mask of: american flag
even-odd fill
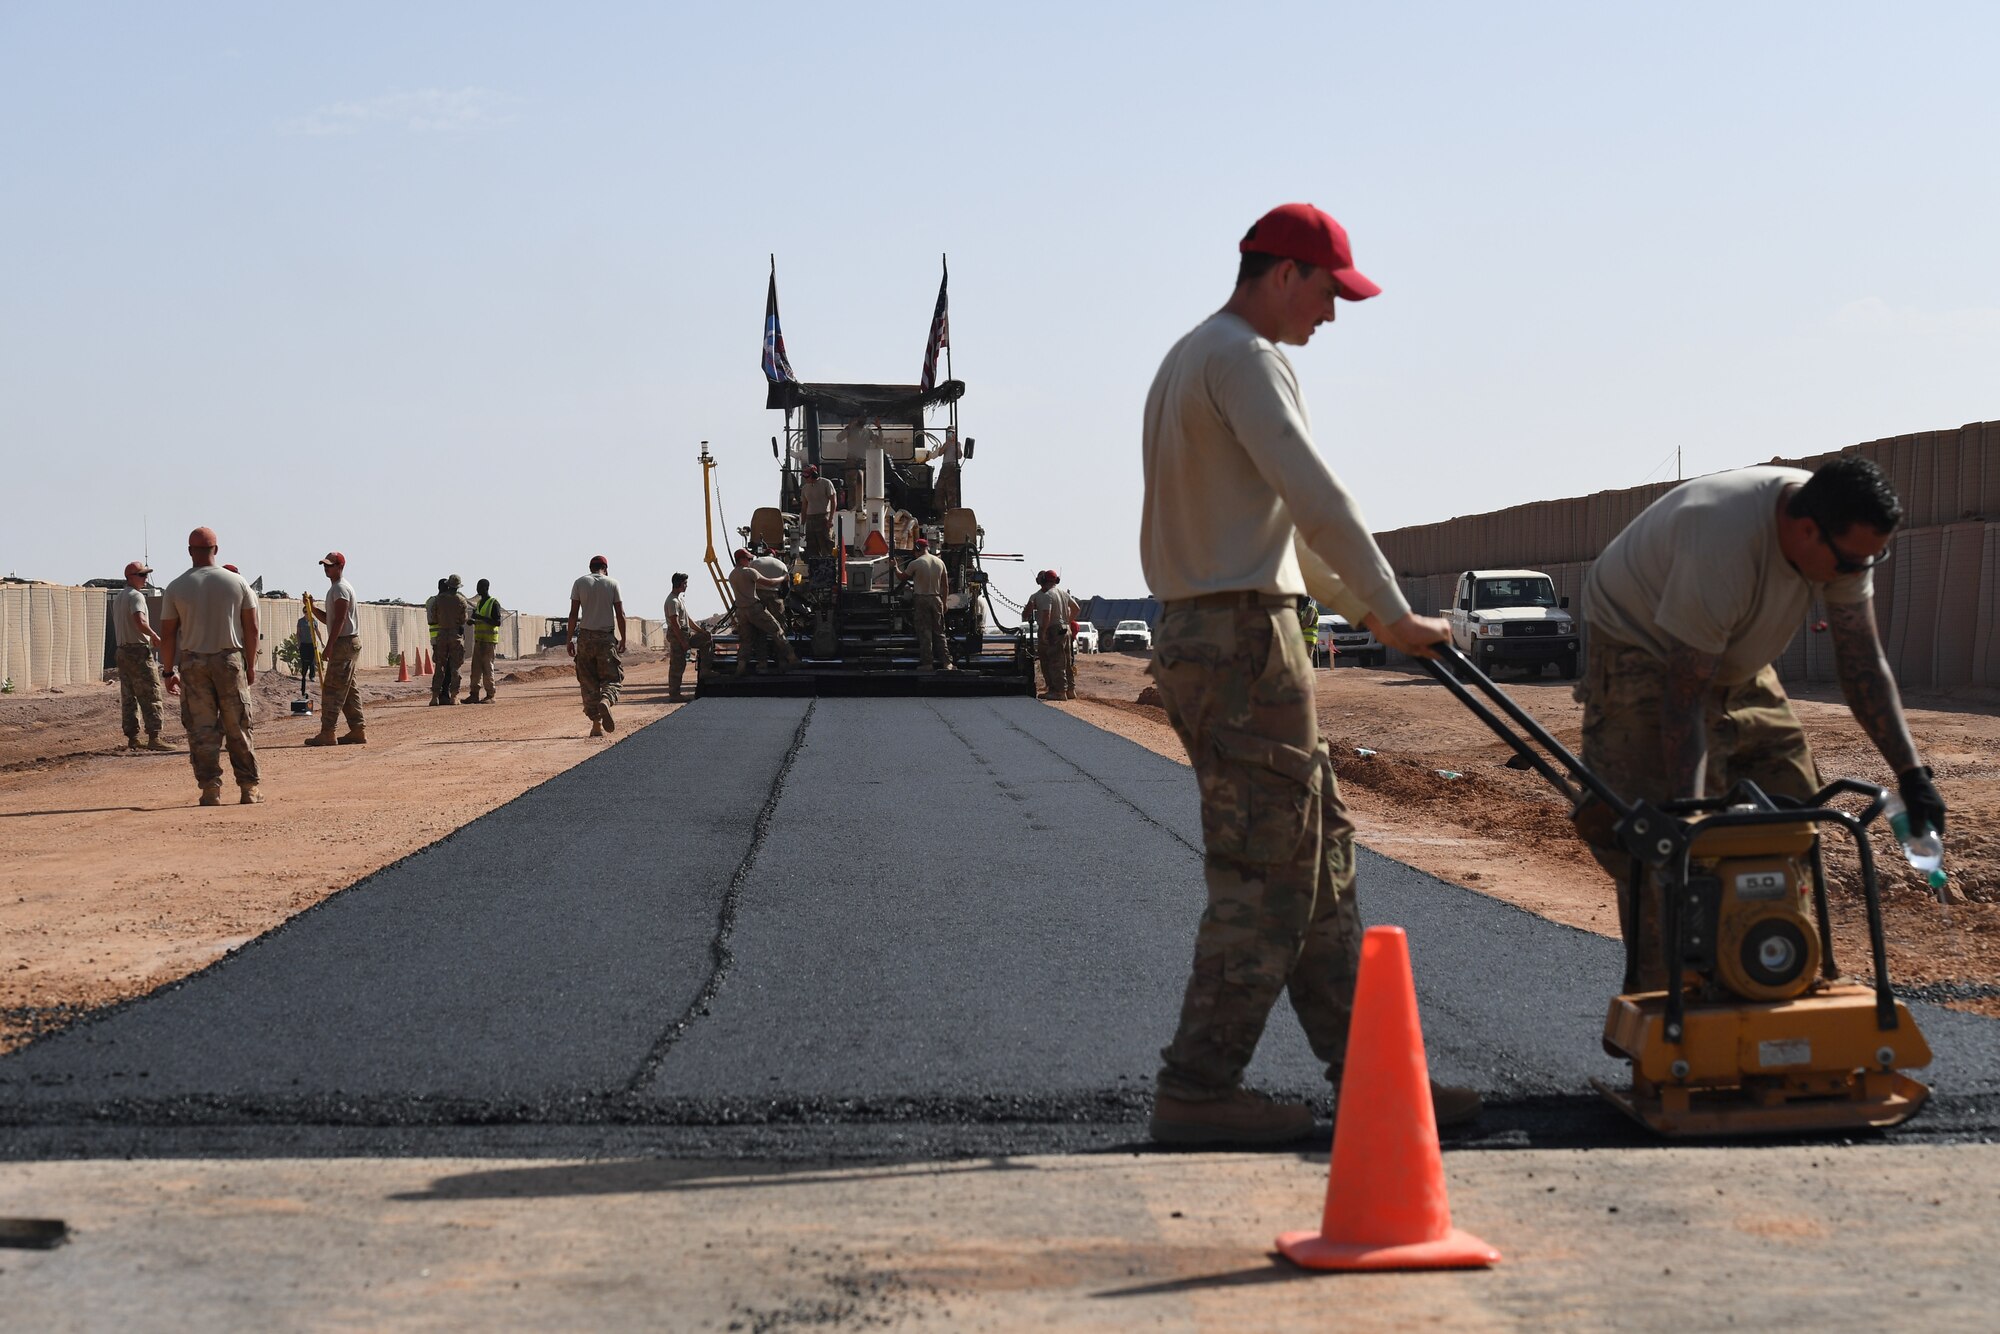
[[[924,357],[921,381],[921,391],[928,392],[936,388],[937,363],[940,350],[949,347],[948,318],[948,262],[944,270]]]
[[[761,363],[764,374],[774,383],[797,382],[797,378],[789,363],[780,326],[778,302],[775,283],[775,260],[773,256],[765,319]]]

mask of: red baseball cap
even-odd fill
[[[601,555],[595,555],[590,559],[589,568],[594,569],[601,566],[608,570],[608,559]]]
[[[153,568],[141,561],[130,561],[124,569],[125,576],[129,578],[134,576],[149,575]]]
[[[323,566],[338,566],[344,568],[346,561],[343,553],[336,551],[330,551],[319,563]]]
[[[1241,241],[1239,252],[1268,254],[1327,269],[1332,273],[1338,296],[1352,301],[1364,300],[1380,293],[1381,287],[1355,269],[1348,234],[1334,218],[1309,203],[1291,203],[1275,208],[1259,219]]]

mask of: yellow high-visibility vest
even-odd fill
[[[474,608],[474,642],[497,645],[499,636],[499,626],[500,608],[497,600],[489,596]]]

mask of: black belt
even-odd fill
[[[1166,611],[1215,608],[1258,609],[1262,608],[1299,610],[1306,602],[1305,596],[1272,594],[1253,591],[1233,591],[1202,595],[1185,599],[1167,600],[1163,605]]]

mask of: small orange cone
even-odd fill
[[[399,671],[398,682],[403,683],[409,681],[409,656],[408,651],[399,653]]]
[[[430,675],[434,674],[434,668],[431,655],[427,649],[423,654],[421,672],[425,675]]]
[[[1305,1268],[1338,1270],[1411,1270],[1485,1267],[1500,1261],[1500,1253],[1485,1242],[1452,1226],[1406,938],[1402,928],[1376,925],[1365,932],[1343,1083],[1349,1094],[1337,1109],[1327,1197],[1320,1231],[1281,1234],[1276,1243],[1285,1256]]]

